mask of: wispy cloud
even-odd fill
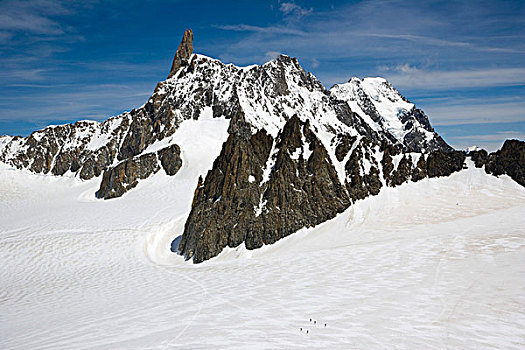
[[[449,138],[457,140],[467,140],[471,141],[475,140],[486,141],[499,141],[507,139],[525,139],[525,133],[518,131],[503,131],[492,134],[478,134],[473,135],[453,136]]]
[[[71,14],[71,10],[65,7],[62,2],[49,0],[35,0],[25,1],[13,0],[0,3],[0,30],[4,30],[10,32],[18,32],[22,31],[28,33],[50,35],[64,34],[63,29],[59,22],[53,19],[54,16]]]
[[[525,50],[517,49],[514,48],[490,47],[481,46],[473,43],[462,41],[446,40],[430,36],[426,36],[407,34],[392,34],[370,33],[365,33],[355,32],[354,35],[359,35],[369,37],[383,38],[397,40],[405,40],[414,42],[425,45],[440,46],[444,46],[464,48],[472,49],[478,51],[513,53],[525,53]]]
[[[507,131],[501,131],[493,133],[483,134],[478,134],[455,136],[448,136],[446,139],[451,145],[457,149],[465,149],[468,147],[475,145],[484,149],[490,152],[500,149],[505,140],[512,139],[525,140],[525,132],[519,131],[509,130]]]
[[[283,14],[284,15],[286,20],[296,21],[312,13],[314,9],[310,8],[308,9],[300,6],[292,2],[282,2],[280,5],[279,9]]]
[[[84,41],[83,37],[61,21],[65,17],[74,15],[78,9],[85,6],[77,0],[9,0],[0,2],[0,58],[0,77],[6,85],[15,84],[32,83],[49,78],[51,74],[64,68],[64,63],[57,60],[57,55],[70,50],[70,44]]]
[[[444,70],[453,65],[467,67],[492,65],[496,62],[504,62],[509,69],[523,60],[525,52],[525,35],[516,33],[525,26],[522,18],[508,4],[451,2],[430,1],[422,3],[413,0],[405,1],[397,0],[381,1],[369,0],[343,5],[322,11],[300,8],[294,3],[281,3],[280,12],[295,13],[295,17],[308,16],[307,20],[292,21],[282,20],[266,26],[253,26],[247,23],[222,26],[225,30],[243,31],[248,33],[225,49],[222,55],[237,58],[237,63],[246,64],[257,54],[262,58],[267,51],[275,50],[307,60],[315,53],[317,60],[346,60],[349,65],[366,59],[373,62],[408,62],[412,65],[420,65],[422,61],[434,60],[434,69]],[[321,71],[316,73],[328,75],[328,72]],[[358,75],[360,71],[348,73]]]
[[[73,84],[40,84],[20,83],[12,83],[14,84],[9,84],[8,87],[19,88],[32,88],[45,89],[64,88],[69,86],[73,86]]]
[[[242,24],[238,24],[236,25],[226,25],[216,26],[220,29],[234,31],[249,32],[253,32],[267,34],[287,34],[291,35],[304,36],[308,34],[298,29],[291,28],[284,26],[274,26],[264,27]]]
[[[280,55],[281,55],[281,53],[277,51],[268,51],[267,53],[266,51],[265,60],[267,61],[275,59]]]
[[[414,88],[426,90],[449,90],[461,88],[495,87],[500,86],[506,86],[525,85],[525,68],[497,68],[448,71],[430,70],[422,70],[408,64],[403,64],[387,70],[383,68],[385,77],[395,85],[401,88]]]
[[[143,104],[152,93],[152,88],[150,84],[144,84],[132,86],[121,84],[96,84],[84,86],[69,86],[67,90],[61,85],[51,86],[44,90],[40,89],[36,92],[21,96],[14,95],[10,96],[1,96],[0,101],[0,120],[7,121],[12,120],[14,115],[20,120],[59,120],[66,116],[73,116],[77,119],[90,119],[94,115],[99,116],[97,120],[105,119],[120,112],[134,108]],[[20,108],[21,104],[25,108]]]
[[[448,125],[471,124],[502,123],[521,122],[525,122],[525,100],[518,101],[496,102],[485,101],[480,97],[477,102],[473,99],[469,102],[461,102],[459,101],[455,104],[444,103],[438,104],[433,104],[423,103],[422,107],[431,118],[433,125]]]
[[[0,77],[6,81],[12,80],[23,81],[27,82],[28,81],[39,81],[44,79],[44,74],[50,70],[46,69],[39,68],[35,69],[28,68],[30,69],[17,69],[0,72]]]

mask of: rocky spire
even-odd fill
[[[186,65],[193,52],[193,33],[191,29],[187,29],[184,33],[182,40],[174,57],[171,69],[168,78],[172,77],[178,70],[182,66]]]

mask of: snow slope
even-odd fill
[[[492,348],[523,349],[525,340],[525,190],[506,176],[495,178],[472,166],[447,178],[427,179],[393,188],[384,188],[379,195],[360,201],[334,219],[315,228],[298,232],[272,245],[249,253],[240,246],[197,266],[169,252],[169,244],[182,230],[196,184],[195,174],[205,171],[215,156],[194,151],[183,153],[185,167],[174,178],[158,173],[121,198],[109,201],[94,200],[97,180],[81,181],[77,178],[42,176],[0,164],[0,349],[161,349],[330,348],[351,349],[392,348],[397,349]],[[184,128],[198,127],[209,143],[220,143],[226,126],[219,120],[208,120],[209,130],[195,121],[184,122],[175,136],[184,139]],[[190,151],[192,140],[185,140]]]

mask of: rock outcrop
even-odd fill
[[[163,168],[167,175],[173,176],[178,172],[182,165],[182,160],[180,156],[180,147],[175,144],[160,150],[157,153],[161,164]]]
[[[293,233],[302,228],[315,226],[336,216],[350,206],[352,202],[378,193],[383,185],[396,186],[408,181],[418,181],[426,177],[447,176],[462,169],[465,157],[462,152],[447,152],[437,150],[429,154],[418,154],[402,153],[399,147],[392,145],[387,137],[374,133],[374,139],[344,135],[336,136],[335,161],[331,158],[328,150],[312,129],[309,120],[302,121],[295,114],[287,121],[275,139],[263,130],[251,134],[241,111],[231,120],[230,135],[205,179],[200,179],[195,192],[192,208],[176,251],[198,264],[217,255],[226,247],[236,247],[244,243],[247,249],[255,249],[274,242]],[[335,165],[343,166],[344,178],[340,177]]]
[[[97,197],[107,199],[118,197],[137,185],[139,179],[144,179],[157,172],[160,168],[158,164],[157,158],[154,153],[148,153],[135,157],[126,159],[120,163],[104,172],[104,173],[100,187],[96,194]]]
[[[480,149],[481,150],[472,151],[468,153],[468,155],[472,160],[477,168],[481,168],[482,167],[486,164],[488,157],[488,153],[486,150]]]
[[[258,248],[265,244],[271,244],[303,227],[311,227],[330,219],[348,207],[350,200],[343,185],[339,181],[337,174],[322,143],[311,130],[308,122],[303,122],[294,116],[287,121],[275,140],[263,130],[247,137],[241,133],[232,133],[224,145],[221,153],[215,162],[212,170],[208,173],[204,182],[200,182],[195,192],[194,201],[179,248],[180,252],[187,258],[192,258],[196,264],[217,255],[226,246],[235,247],[244,242],[248,249]]]
[[[480,168],[485,166],[485,173],[497,176],[505,174],[509,176],[520,185],[525,186],[525,142],[518,140],[506,140],[501,149],[495,152],[488,154],[485,150],[481,150],[470,152],[469,155],[474,162],[476,167]]]
[[[184,32],[182,40],[175,54],[170,71],[168,78],[170,78],[183,66],[188,65],[189,60],[193,52],[193,33],[191,29],[188,29]]]
[[[151,175],[159,171],[162,166],[167,175],[174,176],[182,166],[182,161],[180,157],[180,149],[178,145],[173,145],[162,149],[155,153],[147,153],[137,156],[128,158],[114,166],[111,167],[104,172],[101,183],[100,188],[96,193],[97,198],[109,199],[119,197],[131,189],[138,185],[138,180],[145,179]]]
[[[426,168],[427,176],[431,178],[434,177],[439,177],[448,176],[455,172],[462,170],[466,156],[463,152],[459,151],[446,152],[442,151],[434,151],[427,156],[426,163]]]

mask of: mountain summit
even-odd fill
[[[160,171],[175,177],[181,169],[192,169],[194,195],[182,235],[172,249],[196,263],[215,257],[226,247],[236,247],[244,243],[249,250],[270,244],[305,227],[312,227],[333,218],[358,200],[377,193],[385,186],[397,186],[408,181],[418,181],[427,177],[446,176],[463,168],[465,153],[453,150],[435,131],[424,112],[411,103],[383,78],[353,78],[328,90],[313,75],[302,68],[297,59],[283,55],[262,65],[239,67],[205,56],[193,53],[193,32],[187,29],[175,55],[168,79],[158,83],[152,95],[143,106],[102,122],[83,121],[59,126],[51,126],[25,137],[5,137],[0,140],[0,161],[15,167],[45,174],[74,176],[84,180],[101,178],[96,197],[106,199],[119,197]],[[206,142],[195,125],[205,126],[217,121],[228,127],[215,132],[220,144]],[[190,152],[214,156],[213,162],[195,162],[189,159]],[[202,140],[196,149],[187,147],[187,139]]]

